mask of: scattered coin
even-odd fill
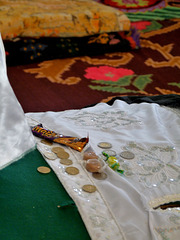
[[[60,163],[64,165],[72,165],[73,161],[72,163],[72,160],[68,159],[60,159]]]
[[[93,185],[92,185],[88,184],[90,185],[85,185],[82,187],[82,191],[83,190],[87,192],[92,193],[96,191],[97,190],[95,186]]]
[[[58,158],[64,159],[68,159],[69,157],[69,153],[68,153],[64,151],[61,151],[57,153]]]
[[[37,171],[41,173],[46,174],[50,172],[51,170],[49,167],[41,166],[37,168]]]
[[[54,144],[52,142],[45,139],[42,139],[41,142],[42,143],[50,146]]]
[[[134,153],[133,153],[129,151],[124,151],[120,153],[120,155],[122,158],[129,159],[133,159],[135,157]]]
[[[73,175],[77,175],[79,173],[79,169],[75,167],[67,167],[65,170],[68,174]]]
[[[113,150],[104,150],[103,152],[109,155],[110,156],[116,156],[116,152]]]
[[[98,143],[98,146],[101,148],[107,149],[112,147],[112,144],[107,142],[102,142]]]
[[[51,152],[43,152],[44,156],[50,160],[55,160],[57,157],[55,153]]]
[[[50,150],[52,150],[52,152],[57,153],[61,151],[63,151],[65,150],[61,147],[54,147]]]
[[[92,175],[95,179],[100,180],[105,180],[107,178],[107,174],[102,172],[103,173],[92,173]]]

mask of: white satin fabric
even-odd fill
[[[5,54],[2,40],[0,35],[0,169],[6,166],[12,162],[19,159],[24,154],[35,146],[35,142],[32,134],[25,118],[24,113],[9,83],[6,70]]]
[[[98,155],[101,155],[102,149],[98,147],[98,143],[104,141],[110,142],[117,154],[121,166],[125,171],[123,176],[118,174],[108,167],[106,167],[107,179],[103,180],[97,180],[92,177],[92,174],[87,172],[83,166],[81,154],[73,150],[65,148],[69,153],[75,167],[79,168],[81,175],[73,176],[67,175],[58,159],[54,161],[46,159],[78,206],[81,215],[92,238],[96,240],[109,239],[118,240],[122,239],[131,240],[150,240],[167,239],[178,240],[180,235],[180,209],[178,208],[163,210],[155,208],[163,204],[180,200],[180,113],[168,108],[161,107],[157,104],[150,104],[146,103],[130,105],[122,101],[116,100],[112,107],[102,102],[94,107],[87,108],[79,110],[71,110],[60,112],[32,113],[25,114],[30,121],[35,120],[35,123],[41,122],[45,127],[62,134],[83,137],[89,134],[91,146]],[[96,185],[98,192],[87,195],[81,191],[81,185],[88,183]],[[125,150],[131,151],[135,154],[135,158],[131,160],[122,159],[119,154]],[[40,151],[51,151],[51,148],[46,147],[41,144],[39,139],[37,139]]]

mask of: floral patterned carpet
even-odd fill
[[[106,102],[115,97],[132,96],[152,96],[172,94],[180,95],[180,49],[178,36],[180,36],[180,18],[175,19],[143,21],[132,22],[132,26],[138,29],[140,33],[140,42],[141,48],[132,50],[127,52],[117,52],[91,56],[81,56],[70,58],[56,59],[23,65],[13,66],[7,68],[9,80],[16,95],[25,112],[50,111],[60,111],[70,109],[77,109],[100,102]]]

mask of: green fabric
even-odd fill
[[[78,211],[76,206],[59,181],[53,171],[48,174],[42,174],[37,171],[37,167],[42,166],[49,166],[42,157],[38,150],[36,149],[23,157],[23,158],[0,171],[0,239],[3,240],[48,240],[89,240],[90,238]],[[59,208],[58,205],[65,206]]]
[[[131,13],[133,12],[127,12],[126,14],[130,20],[131,22],[145,20],[163,20],[167,19],[180,18],[180,8],[176,7],[172,7],[168,6],[167,7],[160,9],[156,9],[152,11],[140,12]]]

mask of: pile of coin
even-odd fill
[[[51,151],[60,156],[60,157],[63,156],[63,153],[65,157],[63,158],[68,158],[69,156],[69,155],[64,149],[64,148],[58,146],[56,147],[52,147]]]
[[[72,163],[74,162],[70,159],[68,158],[70,157],[69,153],[64,150],[65,149],[59,146],[53,146],[51,149],[51,151],[45,151],[44,150],[43,155],[50,160],[54,160],[58,158],[61,159],[58,161],[62,164],[67,166],[65,169],[65,172],[70,175],[75,175],[79,174],[79,169],[73,166],[68,166],[74,164]],[[90,184],[87,184],[82,186],[82,190],[89,193],[92,193],[96,191],[96,187],[95,186]],[[51,170],[50,168],[43,166],[37,168],[38,172],[46,174],[50,172]],[[42,143],[50,146],[51,144],[47,141],[44,140],[40,142]],[[97,177],[97,179],[100,179],[100,177]]]
[[[52,150],[52,152],[54,152],[60,160],[59,162],[64,165],[72,165],[73,163],[74,162],[70,159],[68,158],[70,157],[69,153],[65,151],[62,147],[53,147]]]

